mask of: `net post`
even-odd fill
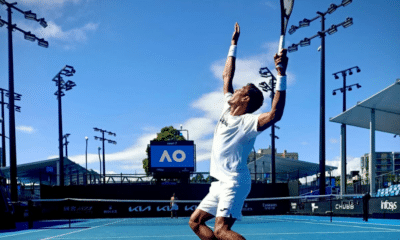
[[[332,195],[331,193],[330,202],[330,222],[332,222],[332,217],[333,213],[332,206]]]
[[[68,213],[67,217],[68,217],[69,228],[71,228],[71,215],[72,215],[71,211],[72,213],[71,208],[72,207],[71,204],[72,206],[71,201],[68,197],[68,199],[66,199],[66,205],[68,206],[67,210],[68,208]]]
[[[34,201],[30,200],[28,202],[28,229],[33,229],[33,220],[34,222],[33,217],[33,202]]]

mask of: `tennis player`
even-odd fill
[[[179,209],[178,205],[175,200],[179,200],[178,199],[175,195],[175,194],[174,192],[170,200],[171,214],[171,218],[175,217],[178,218],[178,214],[177,212]]]
[[[230,239],[239,240],[245,238],[231,229],[236,220],[241,218],[241,211],[245,200],[250,191],[251,185],[250,173],[247,167],[247,158],[253,147],[256,137],[263,131],[281,119],[284,110],[286,90],[286,69],[288,61],[285,48],[279,54],[274,56],[276,69],[278,73],[275,94],[270,113],[254,114],[263,104],[263,94],[254,84],[249,84],[235,91],[233,89],[232,82],[235,70],[236,52],[240,31],[238,23],[236,22],[227,59],[223,73],[223,79],[224,105],[221,117],[215,129],[211,155],[210,170],[210,175],[216,180],[212,182],[208,193],[191,216],[189,224],[192,229],[200,239]],[[214,231],[209,228],[204,222],[216,217]]]

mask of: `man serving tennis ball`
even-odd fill
[[[212,182],[209,192],[191,216],[189,224],[192,229],[200,239],[231,239],[238,240],[246,238],[231,230],[235,221],[241,218],[241,211],[245,200],[250,191],[251,185],[250,173],[247,167],[247,158],[253,147],[256,137],[263,131],[281,119],[284,110],[286,90],[286,69],[288,61],[286,48],[274,56],[276,69],[278,73],[276,87],[276,91],[270,112],[259,114],[252,114],[262,106],[264,98],[261,91],[254,84],[249,84],[235,91],[233,89],[232,82],[235,70],[236,50],[240,32],[239,24],[236,22],[227,59],[223,73],[223,79],[224,105],[222,114],[214,132],[214,136],[211,155],[210,174],[216,181]],[[216,216],[214,232],[204,223]]]

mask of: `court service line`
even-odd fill
[[[126,219],[124,220],[119,220],[114,222],[101,225],[93,227],[87,228],[88,229],[83,229],[67,233],[58,235],[56,236],[40,239],[43,240],[47,240],[60,237],[68,235],[75,233],[81,232],[83,231],[90,230],[101,227],[114,224],[122,221],[126,221]]]

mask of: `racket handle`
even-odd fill
[[[278,54],[280,54],[280,53],[284,47],[285,43],[285,35],[281,35],[280,38],[279,43]],[[283,68],[283,66],[281,64],[277,65],[281,68]]]
[[[279,44],[278,55],[281,51],[285,46],[285,35],[281,35],[280,37]]]

